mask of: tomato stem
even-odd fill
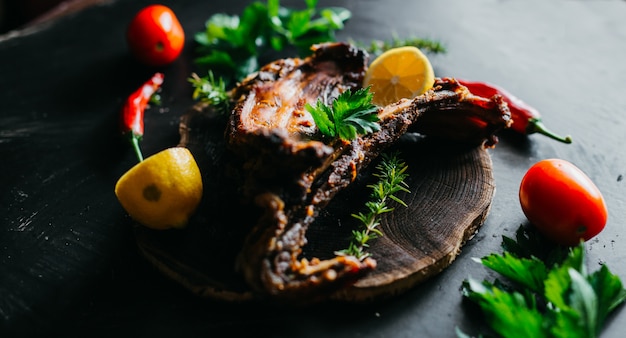
[[[572,138],[568,135],[564,137],[556,134],[549,130],[543,123],[540,118],[529,118],[528,123],[526,130],[526,134],[538,133],[549,137],[555,140],[568,144],[572,143]]]

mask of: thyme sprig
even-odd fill
[[[207,76],[201,77],[194,72],[188,80],[192,85],[194,89],[192,96],[192,99],[207,103],[221,111],[227,111],[229,107],[230,97],[228,92],[226,89],[226,85],[222,77],[216,79],[212,71],[209,71]]]
[[[406,203],[395,195],[399,192],[403,192],[410,193],[407,183],[405,181],[408,176],[406,163],[400,158],[398,152],[382,155],[382,160],[376,167],[377,172],[372,175],[378,178],[377,183],[366,186],[372,189],[371,200],[365,203],[367,210],[365,213],[352,214],[352,216],[360,221],[361,225],[361,229],[351,231],[353,237],[347,249],[336,252],[339,255],[350,255],[362,260],[371,255],[366,250],[369,246],[369,241],[383,236],[383,233],[377,228],[380,224],[380,215],[394,210],[394,208],[389,206],[390,200],[394,201],[399,204],[406,207]]]

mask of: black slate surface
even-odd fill
[[[399,337],[454,337],[456,328],[477,334],[476,316],[462,303],[459,287],[465,277],[485,278],[489,273],[471,259],[499,250],[501,235],[512,236],[519,225],[526,222],[517,200],[517,190],[523,173],[538,160],[555,157],[572,161],[590,176],[605,195],[610,213],[606,230],[587,244],[589,270],[604,262],[618,275],[626,280],[624,232],[626,213],[624,176],[626,172],[624,111],[626,107],[626,26],[624,1],[414,1],[380,1],[368,0],[320,1],[320,6],[335,5],[348,7],[354,16],[337,38],[362,40],[390,38],[394,34],[436,38],[448,48],[447,54],[430,56],[437,75],[489,81],[505,87],[543,112],[544,121],[558,132],[571,134],[575,142],[567,146],[537,135],[526,138],[505,134],[492,153],[497,190],[487,222],[451,267],[438,276],[397,299],[363,306],[339,306],[296,309],[273,306],[243,306],[198,299],[160,275],[137,254],[128,220],[112,193],[115,180],[134,163],[134,155],[117,134],[117,119],[122,100],[154,72],[131,61],[123,37],[127,22],[148,1],[118,0],[70,16],[28,34],[0,41],[0,264],[0,331],[2,336],[50,335],[103,337],[116,336],[228,336],[252,330],[256,336]],[[215,2],[186,0],[162,2],[175,10],[188,36],[184,56],[163,69],[166,79],[162,94],[164,106],[146,118],[145,155],[177,143],[177,118],[193,103],[187,77],[194,71],[192,34],[202,29],[204,21],[214,12],[240,13],[246,1]],[[601,337],[621,337],[626,318],[621,307],[608,323]],[[283,1],[285,5],[301,5],[301,1]]]

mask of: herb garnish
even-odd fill
[[[375,39],[370,41],[369,44],[365,44],[358,41],[351,40],[350,42],[361,48],[365,49],[369,53],[375,56],[379,55],[388,50],[394,48],[406,46],[414,46],[425,52],[436,53],[445,53],[446,49],[441,42],[432,39],[413,37],[401,38],[394,34],[393,38],[390,40],[381,40]]]
[[[344,22],[351,17],[351,12],[344,8],[334,7],[316,9],[318,0],[305,0],[306,9],[300,10],[280,6],[280,0],[267,0],[266,4],[257,0],[245,7],[241,15],[229,15],[222,13],[215,14],[206,21],[204,31],[195,34],[195,40],[200,46],[198,51],[202,56],[196,59],[197,64],[213,69],[220,69],[222,73],[218,74],[230,80],[239,80],[258,69],[259,57],[272,51],[281,51],[287,47],[295,47],[300,56],[309,55],[311,45],[322,42],[335,41],[335,31],[343,28]]]
[[[311,114],[318,128],[322,134],[331,137],[338,137],[343,140],[351,140],[360,135],[380,130],[379,119],[377,114],[378,108],[372,102],[373,93],[369,92],[369,87],[359,89],[354,92],[347,90],[339,95],[332,103],[330,107],[319,98],[315,106],[307,103],[304,108]]]
[[[538,245],[542,240],[536,232],[520,227],[516,235],[517,241],[504,236],[502,246],[506,252],[502,254],[492,254],[477,261],[505,277],[511,284],[496,279],[493,283],[486,281],[480,282],[471,278],[464,281],[462,288],[463,295],[480,306],[490,327],[501,337],[598,337],[609,314],[626,299],[626,292],[619,277],[611,273],[605,264],[597,272],[589,273],[585,269],[584,243],[572,248],[556,247],[552,244]],[[546,246],[554,249],[545,251]],[[458,336],[466,336],[460,332]]]
[[[379,237],[383,235],[381,231],[377,228],[380,224],[380,215],[395,210],[387,205],[390,199],[406,207],[407,205],[400,199],[395,194],[402,191],[409,193],[408,186],[404,180],[409,176],[406,172],[408,168],[405,162],[401,160],[398,153],[394,153],[382,155],[382,161],[376,166],[377,172],[372,175],[378,178],[378,183],[366,186],[372,189],[371,201],[366,202],[367,212],[365,213],[352,214],[352,216],[361,222],[362,229],[352,231],[353,237],[348,248],[337,252],[338,255],[350,255],[362,260],[371,255],[364,250],[369,246],[368,241]]]
[[[224,80],[220,77],[219,80],[216,80],[212,71],[209,71],[207,76],[201,77],[194,73],[191,76],[188,80],[192,85],[194,89],[192,96],[193,100],[198,100],[206,103],[214,107],[220,112],[224,112],[228,111],[230,99]]]

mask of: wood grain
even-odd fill
[[[396,205],[394,212],[386,214],[382,219],[381,229],[385,235],[371,243],[370,252],[377,261],[377,269],[352,286],[328,297],[332,299],[353,302],[373,301],[398,295],[440,272],[451,264],[460,252],[462,245],[476,233],[487,216],[495,190],[491,159],[487,150],[458,144],[406,136],[389,151],[399,151],[409,167],[409,193],[398,196],[409,206]],[[154,231],[141,227],[135,229],[140,252],[162,272],[199,296],[231,301],[248,301],[258,299],[258,295],[253,294],[235,268],[235,261],[244,239],[257,215],[252,207],[238,203],[237,187],[229,178],[226,167],[228,153],[224,150],[223,135],[224,119],[203,110],[201,106],[196,106],[181,119],[181,143],[192,151],[202,171],[205,193],[199,210],[185,230]],[[303,256],[326,258],[333,256],[333,252],[347,247],[351,232],[358,224],[351,214],[363,210],[369,195],[370,172],[377,162],[373,162],[369,169],[363,172],[351,186],[336,196],[326,209],[322,211],[307,233],[308,244],[303,248]]]

